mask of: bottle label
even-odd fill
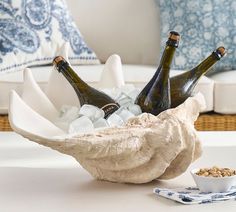
[[[103,110],[105,114],[105,118],[106,118],[114,112],[119,109],[119,105],[116,103],[111,103],[104,105],[101,109]]]

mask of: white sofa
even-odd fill
[[[140,87],[144,86],[149,79],[151,78],[157,67],[160,55],[160,23],[159,10],[153,0],[84,0],[67,0],[68,5],[77,24],[87,43],[96,53],[103,64],[110,55],[115,53],[121,56],[123,64],[123,70],[126,82],[135,84]],[[207,107],[205,111],[215,111],[219,113],[236,113],[236,101],[231,97],[235,95],[236,87],[236,73],[232,71],[230,72],[222,73],[209,78],[203,76],[196,88],[196,91],[201,91],[205,97],[207,103]],[[0,75],[0,114],[7,114],[8,108],[8,94],[11,89],[15,89],[20,93],[22,88],[23,76],[23,72],[15,72],[10,74]],[[104,65],[84,65],[74,67],[83,79],[95,86],[100,77]],[[52,66],[33,67],[33,76],[43,89],[47,83]],[[181,72],[172,70],[171,75],[180,73]]]

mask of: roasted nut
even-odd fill
[[[213,168],[202,168],[195,174],[199,176],[212,177],[225,177],[232,176],[236,175],[236,170],[235,170],[228,168],[220,168],[216,166],[211,167]]]

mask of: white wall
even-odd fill
[[[80,30],[89,46],[94,49],[100,59],[104,62],[111,54],[116,53],[120,55],[124,63],[149,64],[156,64],[159,59],[160,40],[159,29],[159,11],[153,0],[67,0],[70,9],[74,18],[79,26]]]

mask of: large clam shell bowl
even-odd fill
[[[140,115],[129,119],[123,126],[104,128],[87,133],[69,134],[53,124],[59,113],[59,109],[63,104],[72,105],[78,105],[77,96],[68,82],[58,73],[54,70],[52,70],[48,85],[43,92],[35,80],[29,68],[24,71],[24,82],[23,91],[20,95],[14,91],[11,92],[10,97],[9,120],[14,131],[31,140],[39,144],[49,147],[62,153],[74,157],[95,179],[126,183],[144,183],[149,182],[155,179],[170,179],[176,177],[185,172],[189,165],[201,155],[201,145],[194,126],[194,122],[197,118],[204,105],[204,99],[202,95],[198,94],[193,97],[188,98],[184,103],[175,108],[167,110],[156,116],[146,113]],[[118,57],[114,57],[109,61],[111,70],[121,65]]]

